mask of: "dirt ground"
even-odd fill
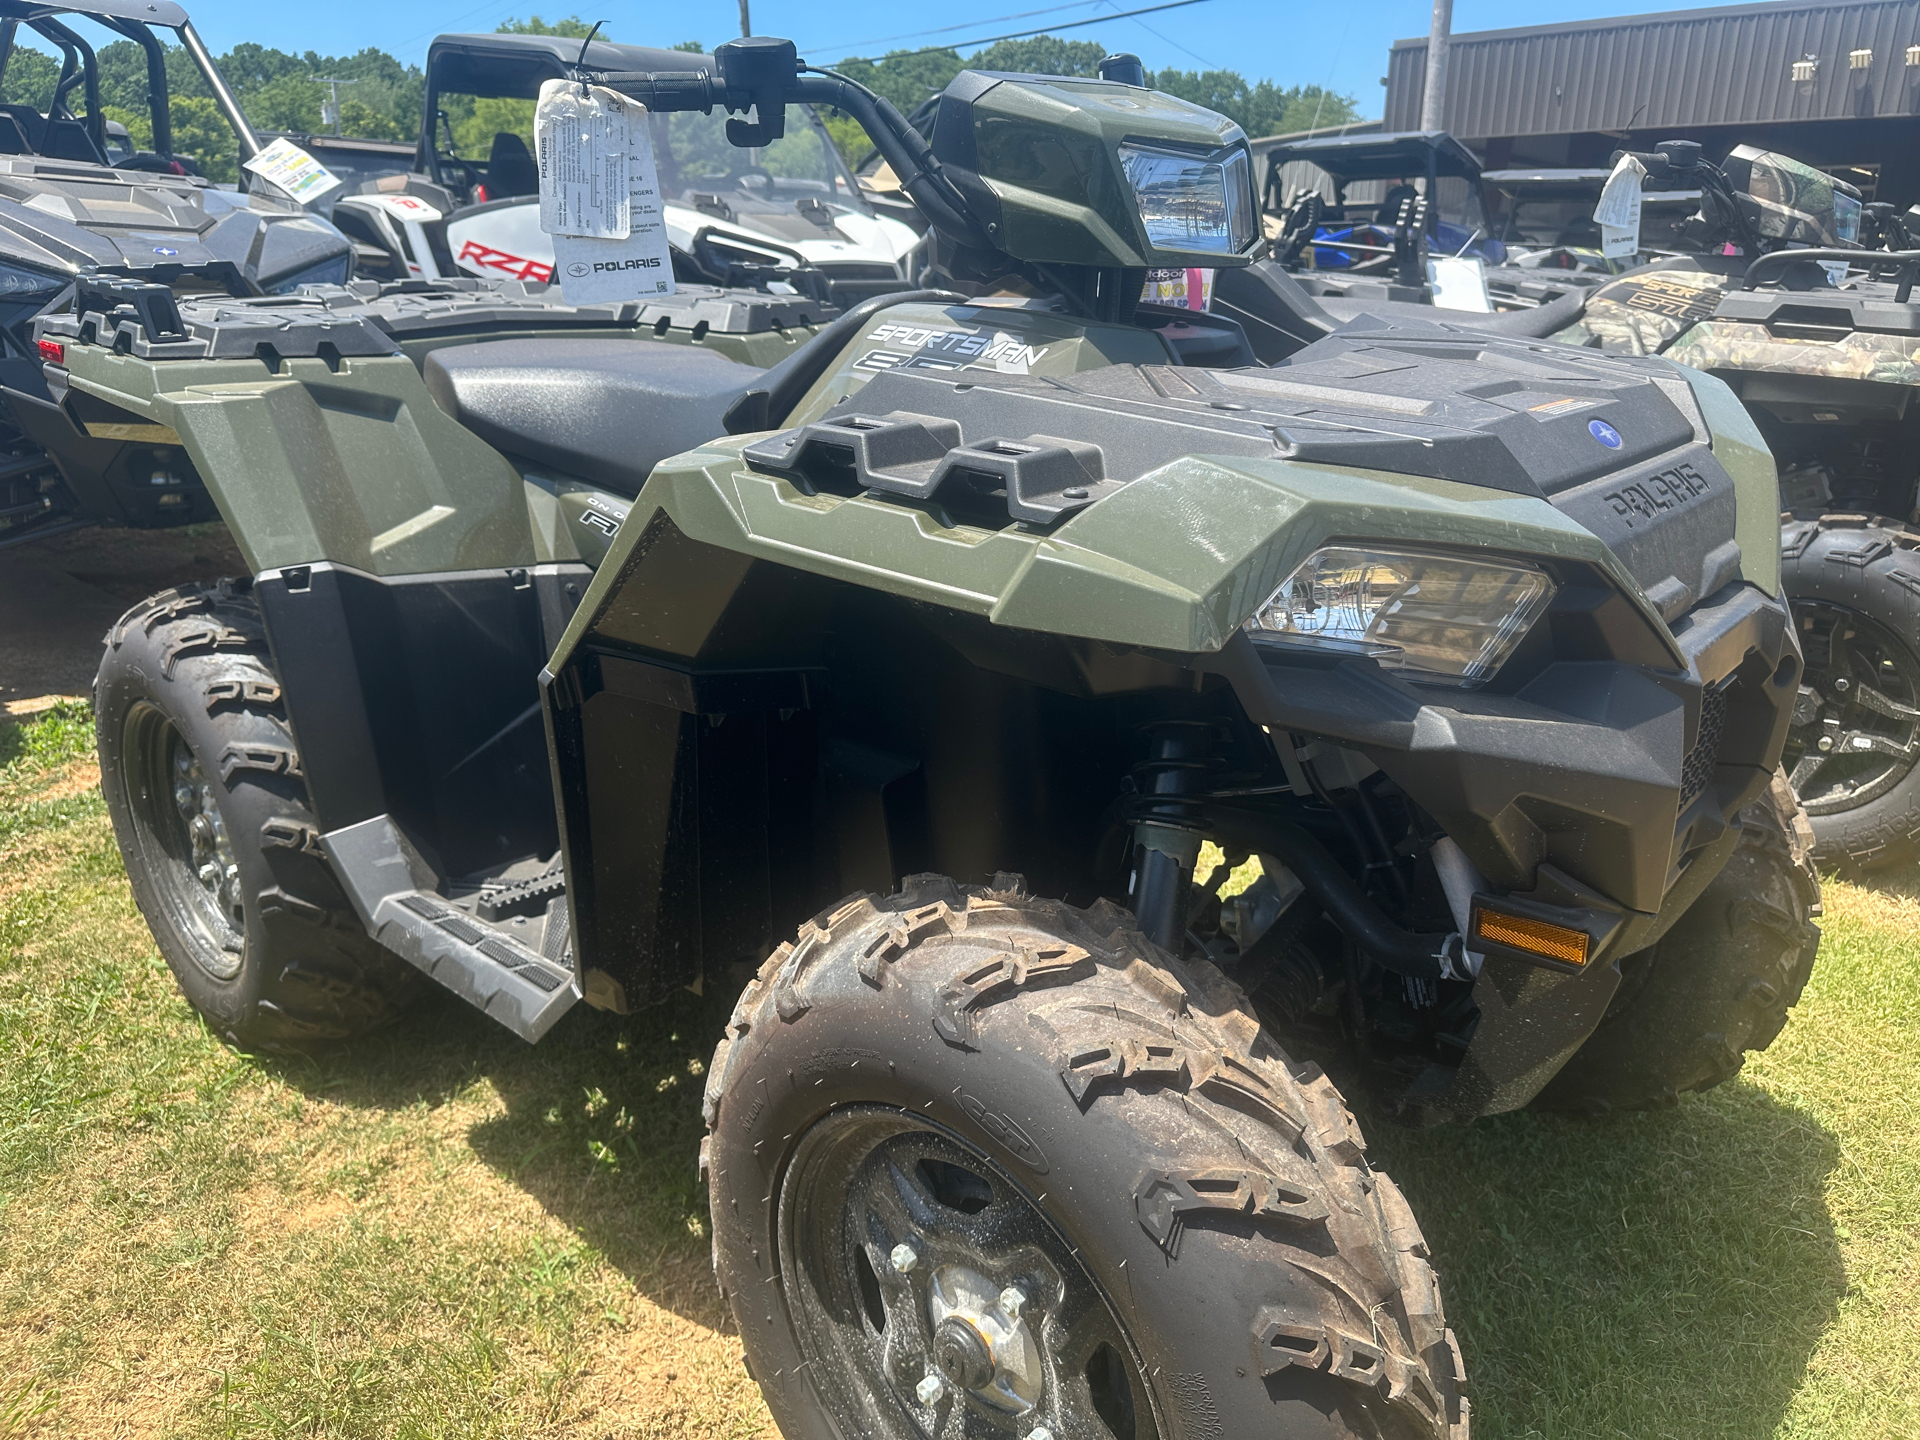
[[[224,525],[216,523],[168,530],[86,529],[0,551],[0,712],[10,715],[35,713],[59,696],[83,696],[90,688],[104,632],[124,611],[148,595],[177,584],[243,574],[247,568]]]

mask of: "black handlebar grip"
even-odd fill
[[[716,102],[718,86],[708,71],[686,71],[682,72],[608,72],[595,77],[595,81],[639,101],[652,111],[709,111]]]

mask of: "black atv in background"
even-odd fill
[[[121,279],[165,285],[176,294],[265,295],[351,278],[352,246],[334,227],[242,168],[242,192],[216,188],[198,174],[192,158],[174,153],[166,59],[159,32],[170,30],[191,58],[231,127],[243,162],[262,148],[183,9],[171,0],[97,0],[69,5],[0,0],[0,71],[27,33],[60,51],[62,69],[48,112],[23,104],[0,105],[0,397],[9,423],[0,424],[0,547],[100,521],[148,528],[193,523],[218,516],[184,451],[161,425],[94,422],[83,397],[65,406],[48,390],[41,365],[60,356],[33,338],[36,320],[72,307],[77,296]],[[103,117],[97,55],[88,33],[103,41],[132,40],[146,52],[152,150],[122,150]],[[165,306],[146,300],[159,334],[177,322]]]

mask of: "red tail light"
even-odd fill
[[[55,364],[64,364],[64,345],[44,338],[37,342],[38,353],[43,362]]]

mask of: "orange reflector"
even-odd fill
[[[1590,937],[1583,931],[1531,918],[1478,909],[1473,920],[1475,938],[1533,955],[1560,964],[1582,967],[1587,963]]]

